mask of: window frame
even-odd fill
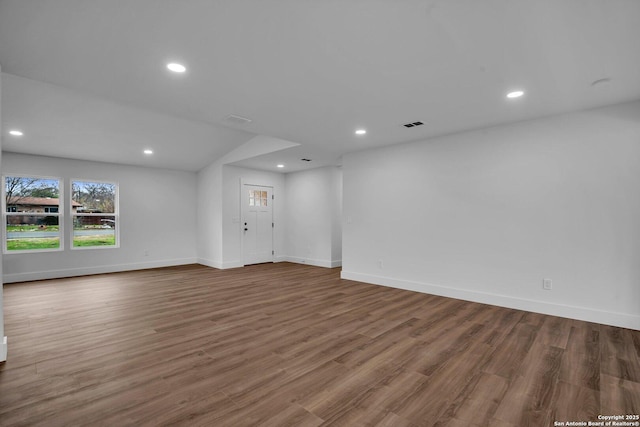
[[[114,181],[94,179],[74,178],[69,178],[69,188],[70,196],[67,204],[69,209],[70,227],[69,246],[71,250],[85,250],[108,249],[116,249],[120,247],[120,226],[119,203],[119,183]],[[74,202],[73,186],[74,182],[105,184],[113,185],[115,187],[114,198],[114,213],[73,213],[73,200]],[[78,246],[74,246],[74,225],[76,217],[106,217],[104,216],[113,217],[114,223],[114,229],[115,245]]]
[[[60,252],[64,251],[65,245],[65,234],[64,225],[65,221],[64,198],[64,180],[62,177],[46,176],[18,173],[9,173],[1,175],[2,183],[2,189],[1,193],[2,201],[2,252],[4,255],[21,254],[28,254],[50,252]],[[31,178],[41,180],[50,180],[58,182],[58,213],[44,212],[24,212],[12,211],[8,211],[8,207],[6,201],[6,181],[7,177]],[[8,218],[14,216],[33,216],[46,218],[47,217],[58,217],[58,238],[59,244],[57,248],[10,250],[8,248],[7,222]]]

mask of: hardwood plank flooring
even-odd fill
[[[9,361],[0,365],[0,426],[155,426],[160,425],[227,426],[551,426],[556,421],[596,421],[598,415],[640,414],[640,331],[631,330],[393,289],[339,279],[339,271],[280,262],[222,271],[196,265],[4,285],[5,327],[9,340]]]

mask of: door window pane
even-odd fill
[[[267,191],[255,190],[249,190],[249,206],[256,206],[258,207],[267,206]]]
[[[249,206],[265,207],[268,206],[268,192],[260,190],[249,190]]]

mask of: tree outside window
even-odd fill
[[[4,207],[3,211],[4,221],[4,243],[3,248],[5,252],[62,250],[62,234],[60,217],[62,208],[60,201],[60,180],[56,178],[44,178],[24,176],[5,176],[4,181]]]
[[[73,225],[72,248],[83,248],[114,247],[118,246],[118,226],[117,185],[113,183],[90,181],[72,180],[71,184],[72,192],[72,209]],[[78,206],[73,206],[74,202]]]

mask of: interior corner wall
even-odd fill
[[[222,229],[222,204],[223,166],[219,162],[215,162],[199,171],[197,176],[197,249],[198,263],[211,267],[218,268],[223,268]]]
[[[71,250],[68,238],[64,239],[64,251],[5,254],[3,258],[3,275],[5,282],[12,282],[159,267],[192,263],[196,262],[196,212],[192,207],[196,205],[196,173],[57,158],[4,152],[2,158],[2,174],[30,175],[61,178],[65,195],[70,193],[70,179],[79,179],[117,182],[119,186],[120,244],[118,248],[99,248]],[[71,218],[67,216],[64,223],[66,237],[72,224]]]
[[[377,149],[345,155],[343,161],[344,187],[343,278],[554,315],[636,329],[640,329],[640,190],[640,101],[581,112]],[[543,289],[543,279],[552,279],[552,290]]]
[[[285,183],[284,175],[280,173],[266,172],[229,165],[224,165],[222,169],[222,262],[221,268],[231,268],[243,266],[243,260],[241,238],[241,182],[248,184],[269,186],[273,187],[273,193],[275,197],[273,204],[273,211],[274,229],[273,233],[274,259],[279,260],[284,251],[285,213],[286,196],[284,191]]]
[[[341,265],[341,233],[342,173],[339,167],[324,167],[300,172],[286,173],[286,253],[285,260],[294,262],[326,267],[336,267]]]

